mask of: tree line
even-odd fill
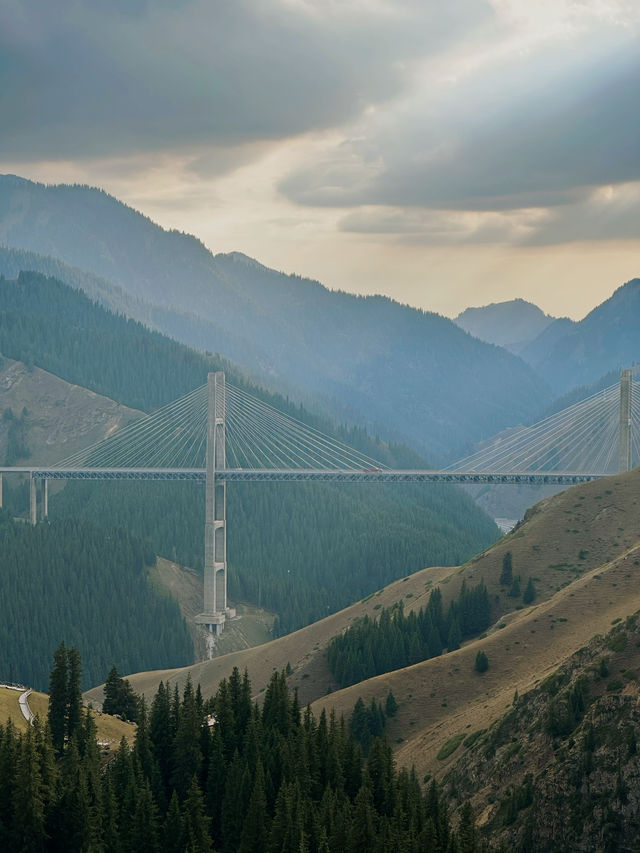
[[[483,581],[471,588],[464,581],[457,599],[451,601],[445,616],[440,588],[433,589],[426,607],[406,614],[402,600],[390,608],[383,608],[378,619],[366,615],[330,641],[327,652],[329,666],[340,687],[345,687],[386,672],[406,667],[440,655],[446,647],[449,652],[459,648],[462,639],[479,634],[491,625],[491,605],[487,589]]]
[[[379,738],[372,742],[366,759],[344,720],[323,712],[318,719],[288,691],[285,673],[273,673],[261,706],[252,701],[250,680],[236,669],[208,701],[188,680],[182,692],[161,683],[149,709],[141,699],[135,743],[122,742],[113,759],[101,767],[94,713],[85,709],[70,727],[70,657],[60,652],[51,676],[52,691],[48,722],[39,720],[22,735],[10,723],[0,727],[0,841],[6,849],[29,851],[101,851],[115,853],[231,853],[386,853],[390,850],[472,853],[486,849],[478,840],[470,805],[465,803],[455,829],[440,789],[434,782],[424,792],[414,771],[396,770],[389,746]],[[60,677],[63,658],[66,662],[66,677]],[[65,735],[54,740],[54,730]]]

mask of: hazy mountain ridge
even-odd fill
[[[556,319],[543,312],[538,306],[523,299],[519,298],[480,307],[469,307],[458,315],[454,322],[472,335],[484,341],[501,346],[516,354],[520,354],[522,350],[542,333]]]
[[[0,241],[11,247],[46,254],[108,280],[131,296],[172,312],[178,306],[181,317],[171,332],[191,344],[220,352],[254,374],[269,375],[277,382],[296,385],[332,402],[334,413],[399,440],[409,440],[419,451],[446,456],[461,445],[533,416],[549,399],[548,390],[528,367],[506,352],[469,337],[450,320],[396,303],[385,297],[360,297],[329,291],[317,282],[272,271],[239,253],[213,256],[196,238],[157,227],[150,220],[101,191],[82,187],[46,187],[22,179],[0,177]],[[184,315],[197,314],[202,325],[196,333],[192,320],[185,321]]]
[[[558,318],[548,325],[535,339],[531,341],[521,350],[519,354],[521,358],[537,370],[540,363],[546,359],[557,342],[567,335],[571,333],[577,323],[569,318]]]
[[[587,385],[596,381],[605,373],[627,367],[640,360],[640,278],[634,278],[617,289],[610,298],[594,309],[582,320],[563,329],[563,334],[554,341],[539,341],[533,343],[530,350],[523,352],[523,357],[529,359],[543,379],[560,395],[578,385]]]

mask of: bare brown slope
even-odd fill
[[[202,575],[194,570],[158,556],[155,566],[149,569],[149,578],[158,588],[176,599],[189,628],[194,645],[195,661],[203,661],[215,656],[219,656],[269,642],[275,618],[274,614],[262,608],[243,603],[233,602],[237,616],[226,625],[224,633],[216,639],[215,645],[210,648],[208,642],[210,636],[204,626],[195,623],[195,618],[202,610]]]
[[[315,702],[314,710],[333,707],[340,713],[349,713],[358,697],[383,700],[391,689],[399,705],[399,710],[389,729],[390,740],[400,743],[397,749],[397,761],[402,764],[415,764],[419,773],[437,773],[446,768],[447,762],[437,761],[436,755],[445,742],[454,735],[485,728],[510,705],[515,691],[523,693],[553,671],[597,633],[606,633],[614,620],[626,617],[640,607],[640,541],[638,499],[626,508],[634,510],[635,544],[623,550],[616,559],[594,568],[551,597],[501,621],[487,637],[473,641],[456,652],[367,681]],[[485,650],[490,662],[489,670],[481,676],[474,671],[475,656],[480,649]],[[627,481],[637,483],[640,475],[638,470]]]
[[[418,606],[426,603],[428,592],[452,571],[450,567],[436,567],[422,570],[403,580],[393,583],[377,593],[345,609],[294,633],[254,648],[246,649],[179,669],[151,671],[127,676],[135,690],[149,696],[154,694],[161,679],[182,686],[189,675],[195,683],[200,683],[204,695],[212,695],[221,679],[230,675],[234,666],[247,669],[256,695],[266,686],[274,670],[284,669],[288,662],[294,671],[289,681],[291,685],[299,688],[302,702],[307,703],[325,693],[333,680],[326,663],[326,646],[330,638],[341,632],[356,619],[367,613],[372,616],[382,607],[387,607],[408,594]],[[102,702],[102,687],[96,687],[85,695],[94,701]]]
[[[571,651],[583,642],[581,630],[589,636],[600,628],[586,624],[574,626],[578,616],[543,633],[527,623],[532,611],[514,611],[519,604],[498,583],[504,552],[511,550],[515,575],[521,574],[524,586],[529,575],[536,579],[538,609],[553,596],[553,606],[572,602],[586,580],[585,620],[609,619],[608,609],[625,606],[625,596],[636,600],[632,587],[621,597],[619,587],[611,589],[612,606],[596,607],[599,588],[594,580],[598,567],[623,554],[640,539],[640,470],[573,488],[537,504],[520,527],[483,554],[459,568],[429,568],[393,584],[373,596],[300,631],[260,647],[239,652],[179,670],[167,670],[136,674],[130,678],[135,689],[152,696],[160,679],[184,683],[189,673],[194,682],[200,682],[206,696],[214,691],[220,679],[229,675],[233,667],[247,668],[256,694],[263,690],[274,669],[293,668],[290,684],[299,688],[301,700],[350,711],[358,695],[384,697],[390,686],[405,703],[391,729],[392,736],[406,738],[409,745],[400,747],[399,756],[409,755],[416,744],[416,734],[443,723],[467,696],[468,685],[482,684],[485,703],[497,702],[495,714],[502,709],[520,676],[520,657],[530,661],[533,674],[555,665],[566,652],[554,639],[562,636],[568,625],[573,630],[569,634]],[[465,647],[459,652],[409,669],[386,675],[322,699],[335,686],[326,662],[326,647],[330,639],[363,614],[375,615],[382,608],[402,599],[409,610],[425,605],[431,588],[439,584],[445,603],[457,594],[464,579],[472,583],[485,580],[494,603],[496,624],[511,623],[510,628],[497,629],[490,639]],[[510,644],[509,665],[500,669],[494,664],[482,682],[476,681],[471,667],[478,647],[489,644],[495,657],[501,645]],[[100,687],[89,694],[100,702]],[[498,687],[506,696],[494,697]]]
[[[48,372],[36,367],[28,368],[21,362],[4,358],[0,374],[0,414],[10,408],[18,417],[25,406],[28,411],[27,443],[31,451],[29,462],[40,464],[51,464],[110,435],[115,430],[140,417],[141,413],[119,404],[108,398],[67,382]],[[4,461],[7,447],[8,422],[0,420],[0,461]]]

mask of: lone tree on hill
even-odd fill
[[[475,662],[475,670],[480,673],[483,673],[487,671],[489,667],[489,662],[488,657],[485,652],[481,650],[477,654]]]
[[[515,598],[520,597],[521,593],[520,584],[520,577],[514,578],[509,592],[509,596]]]
[[[387,717],[393,717],[397,711],[398,705],[393,693],[390,689],[386,701],[385,708],[385,712]]]
[[[510,551],[508,551],[503,555],[502,569],[499,581],[501,586],[507,586],[511,585],[513,579],[512,566],[512,555]]]
[[[523,594],[523,601],[525,604],[529,604],[533,602],[536,596],[536,591],[533,582],[532,578],[530,578]]]
[[[132,722],[137,722],[137,704],[138,698],[132,688],[130,682],[119,675],[117,668],[113,666],[108,675],[104,686],[105,699],[103,705],[103,712],[112,715],[119,715],[123,719]]]

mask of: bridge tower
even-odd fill
[[[207,625],[212,633],[221,634],[227,616],[232,616],[236,613],[227,607],[226,515],[226,481],[216,478],[216,471],[226,469],[225,443],[226,423],[226,398],[225,375],[222,371],[208,374],[208,416],[206,456],[205,503],[205,551],[204,574],[204,611],[195,618],[197,623]]]
[[[620,379],[620,402],[619,425],[619,472],[629,471],[631,467],[631,416],[632,410],[631,406],[632,396],[632,369],[622,369]]]

